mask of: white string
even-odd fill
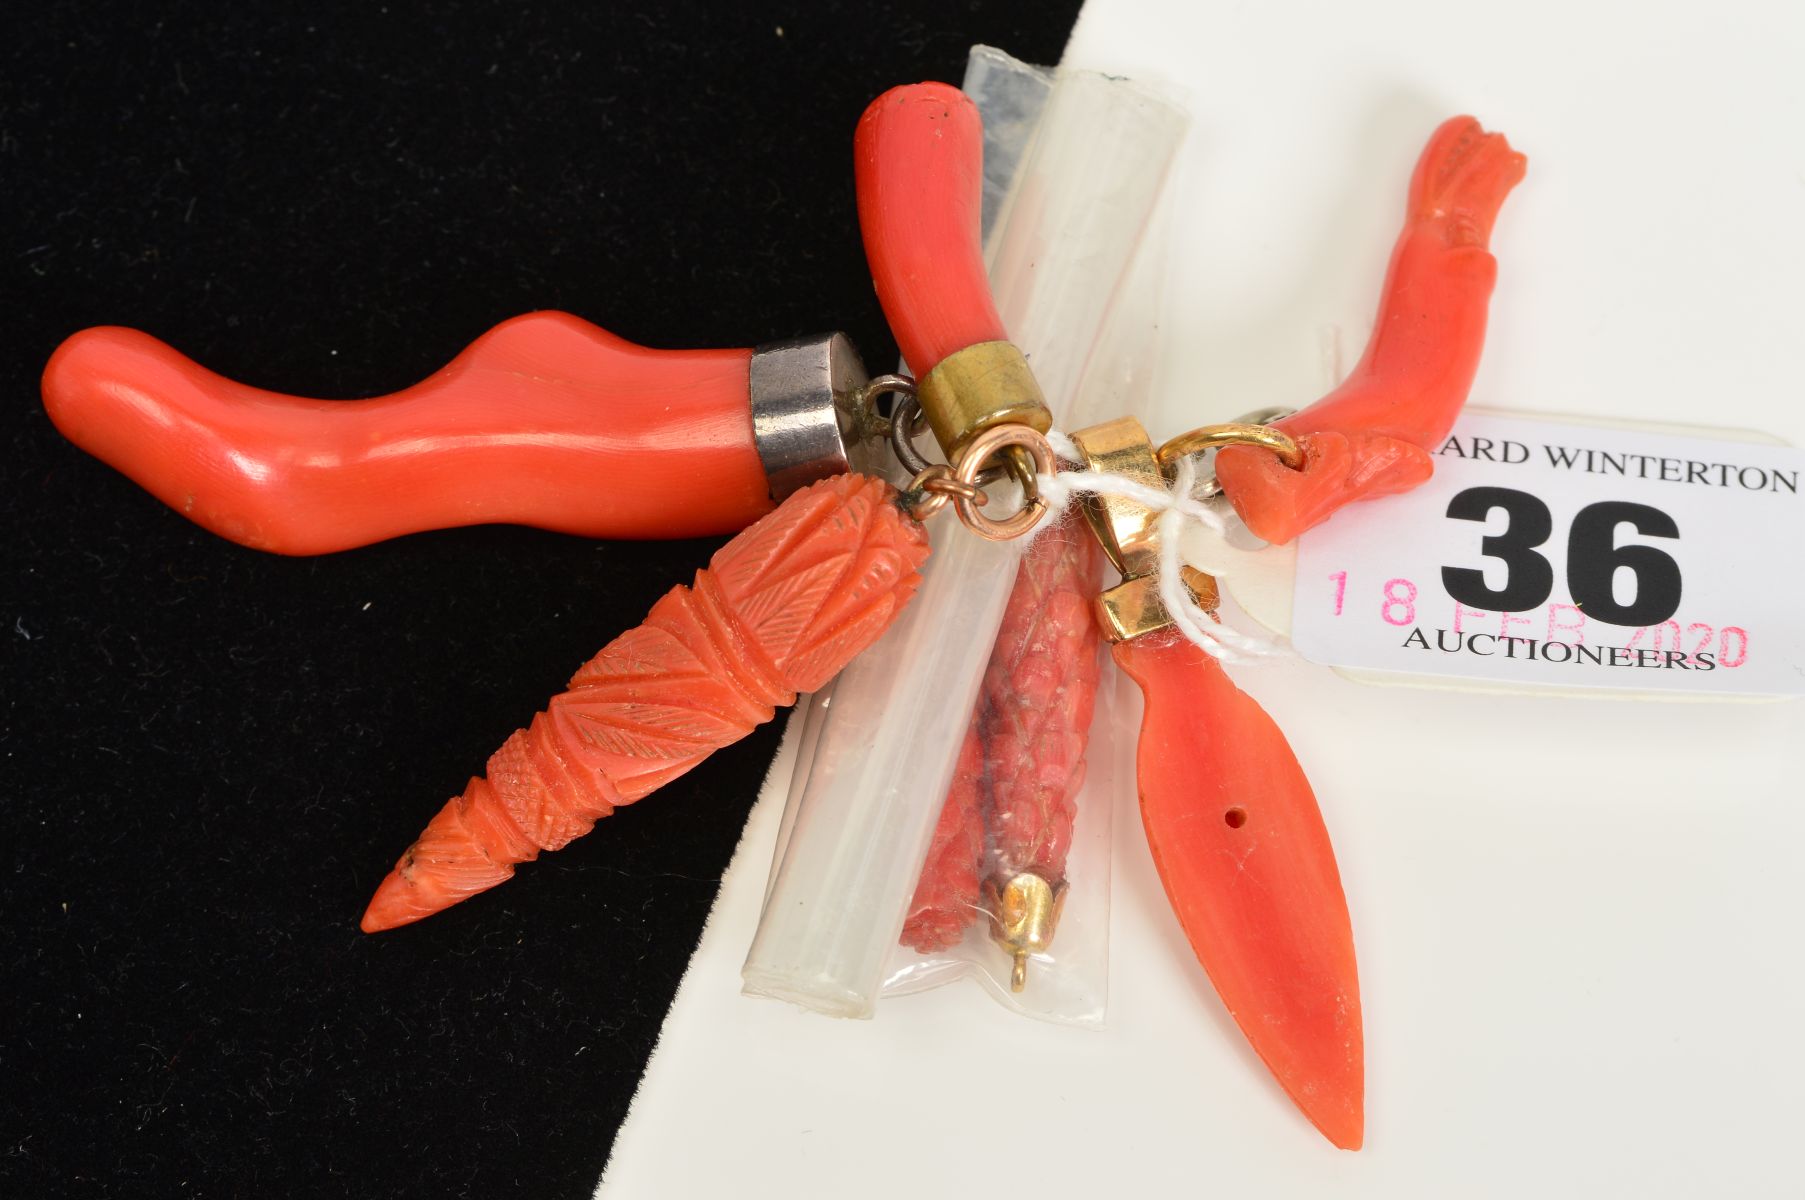
[[[1035,477],[1038,489],[1050,513],[1061,512],[1074,494],[1113,496],[1133,500],[1159,513],[1156,529],[1159,551],[1156,580],[1161,601],[1182,636],[1222,662],[1239,663],[1287,654],[1285,646],[1269,638],[1242,633],[1220,623],[1199,606],[1183,582],[1179,545],[1186,523],[1192,521],[1219,533],[1226,531],[1223,516],[1192,495],[1196,480],[1195,459],[1188,455],[1179,461],[1171,489],[1152,486],[1120,474],[1090,470],[1064,471]],[[1083,461],[1078,448],[1067,435],[1054,430],[1046,435],[1057,457],[1069,461]]]

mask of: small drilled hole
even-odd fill
[[[1241,807],[1232,807],[1225,812],[1224,821],[1231,828],[1241,828],[1246,822],[1248,813]]]

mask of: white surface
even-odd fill
[[[1799,1195],[1805,1103],[1805,970],[1802,961],[1805,705],[1662,705],[1366,688],[1297,660],[1237,675],[1285,727],[1316,784],[1338,851],[1360,951],[1369,1069],[1367,1150],[1335,1152],[1290,1108],[1223,1013],[1166,909],[1130,805],[1118,810],[1110,1029],[1093,1035],[1009,1016],[970,986],[884,1003],[875,1022],[837,1022],[739,996],[737,969],[756,919],[783,789],[769,789],[756,811],[603,1184],[610,1200],[680,1197],[1158,1196],[1425,1197]],[[1095,0],[1078,27],[1069,61],[1167,76],[1188,86],[1196,118],[1163,377],[1182,380],[1161,433],[1320,392],[1325,342],[1359,351],[1415,154],[1441,116],[1472,110],[1530,156],[1530,174],[1499,220],[1500,289],[1475,401],[1497,407],[1755,427],[1803,445],[1805,173],[1805,40],[1796,8],[1552,4],[1203,5]]]
[[[1716,695],[1793,696],[1805,694],[1805,628],[1797,604],[1805,583],[1805,496],[1797,491],[1805,454],[1796,448],[1467,413],[1437,458],[1433,479],[1411,492],[1357,505],[1299,539],[1291,637],[1300,655],[1322,665],[1571,689],[1642,690],[1695,698]],[[1599,501],[1636,503],[1671,518],[1678,537],[1645,536],[1624,525],[1612,537],[1616,546],[1650,546],[1672,560],[1679,574],[1678,610],[1640,627],[1607,624],[1569,591],[1568,544],[1576,514]],[[1532,550],[1548,567],[1552,590],[1541,605],[1506,613],[1458,603],[1443,586],[1442,567],[1481,568],[1488,587],[1504,587],[1506,563],[1483,553],[1485,539],[1505,533],[1507,514],[1494,510],[1484,522],[1446,517],[1451,499],[1472,488],[1506,489],[1540,501],[1551,518],[1549,535]],[[1632,603],[1640,584],[1619,577],[1613,599]],[[1600,464],[1608,453],[1627,477]],[[1795,548],[1793,553],[1772,553],[1775,543]]]

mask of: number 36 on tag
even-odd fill
[[[1350,508],[1299,541],[1291,637],[1305,659],[1341,668],[1530,687],[1729,696],[1805,695],[1805,528],[1805,453],[1787,446],[1469,413],[1438,450],[1434,479],[1414,492]]]

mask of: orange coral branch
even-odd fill
[[[1221,450],[1215,467],[1226,494],[1250,529],[1271,543],[1287,542],[1352,501],[1407,491],[1431,477],[1432,456],[1463,407],[1479,364],[1497,265],[1488,248],[1493,223],[1508,193],[1524,176],[1526,160],[1498,133],[1486,133],[1472,117],[1457,117],[1443,124],[1429,140],[1413,176],[1404,228],[1394,250],[1370,344],[1349,378],[1328,396],[1276,425],[1300,440],[1307,457],[1302,471],[1287,469],[1266,451],[1235,446]]]

